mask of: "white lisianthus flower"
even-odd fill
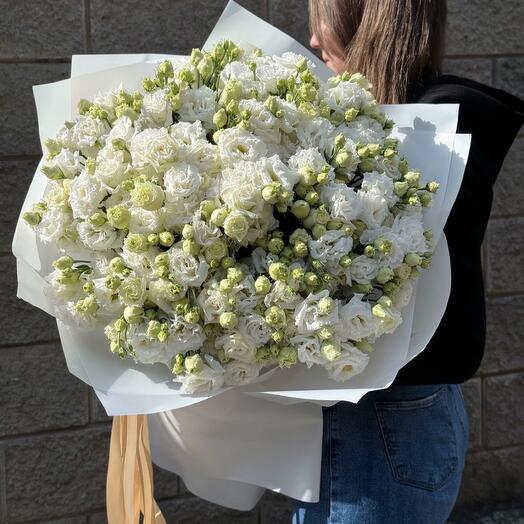
[[[156,304],[167,314],[174,314],[175,312],[173,308],[173,302],[181,299],[186,295],[187,287],[180,285],[176,286],[166,279],[158,279],[149,281],[148,296],[148,300]]]
[[[161,210],[150,211],[142,208],[133,206],[129,208],[130,216],[129,224],[128,228],[130,233],[137,233],[144,234],[157,233],[163,230],[163,214]]]
[[[50,297],[57,305],[68,301],[74,301],[84,295],[82,288],[82,282],[79,280],[69,282],[60,282],[61,270],[55,269],[54,271],[47,275],[45,279],[50,286],[44,289],[46,295]]]
[[[311,148],[305,149],[299,148],[297,152],[289,159],[289,166],[297,170],[308,167],[318,174],[327,163],[327,162],[323,155],[319,152],[318,148]]]
[[[406,252],[424,253],[424,252],[428,251],[428,244],[426,239],[424,236],[424,228],[421,215],[409,215],[405,216],[397,216],[394,221],[392,228],[392,231],[397,234],[404,246]]]
[[[101,141],[102,137],[110,132],[110,127],[106,120],[94,119],[88,116],[79,116],[73,127],[64,133],[63,142],[69,147],[74,150],[80,150],[85,155],[91,157],[96,156],[96,151],[104,145]]]
[[[133,357],[136,363],[151,364],[161,363],[171,368],[171,362],[176,354],[169,345],[152,338],[147,335],[147,324],[129,324],[126,335],[127,341],[133,348]]]
[[[100,315],[114,318],[122,315],[124,307],[118,299],[118,294],[106,286],[105,282],[105,278],[96,278],[92,280],[94,287],[94,294],[100,307]]]
[[[82,171],[83,166],[80,160],[80,155],[79,151],[74,151],[64,148],[50,160],[47,160],[44,164],[44,168],[59,168],[65,178],[71,179],[78,175]]]
[[[309,239],[309,250],[312,258],[318,260],[333,271],[337,272],[342,269],[339,265],[340,259],[345,255],[350,253],[353,246],[353,238],[340,230],[332,230],[328,231],[317,240]]]
[[[363,294],[355,294],[348,303],[339,308],[340,324],[336,326],[337,332],[342,340],[347,340],[360,341],[369,337],[373,337],[376,330],[376,320],[372,313],[371,306],[368,302],[362,301]]]
[[[146,129],[139,133],[134,135],[130,142],[129,150],[132,158],[133,167],[151,168],[156,172],[161,172],[176,160],[176,143],[164,127],[159,129]]]
[[[249,131],[242,128],[237,127],[225,129],[221,132],[218,141],[218,145],[221,157],[223,163],[229,165],[234,165],[240,161],[255,161],[265,156],[267,152],[267,148],[264,142]]]
[[[234,333],[230,334],[226,334],[219,337],[215,340],[216,348],[223,349],[226,357],[235,359],[241,361],[250,363],[255,361],[256,350],[257,346],[251,337],[247,337],[239,333]]]
[[[134,271],[137,276],[151,279],[155,273],[155,266],[154,261],[156,256],[162,252],[156,247],[152,247],[144,253],[138,253],[130,251],[124,245],[121,255],[126,265]]]
[[[230,209],[243,210],[259,214],[266,205],[261,195],[261,191],[265,185],[270,184],[272,180],[268,173],[258,163],[252,162],[239,162],[229,168],[224,169],[219,180],[220,188],[220,196],[222,200]]]
[[[377,228],[383,225],[386,219],[389,215],[389,209],[388,202],[384,196],[376,189],[366,191],[358,190],[357,194],[360,205],[360,214],[359,218],[364,221],[369,228]]]
[[[355,83],[347,81],[343,81],[332,87],[328,87],[323,94],[323,101],[330,109],[332,113],[331,118],[338,123],[344,122],[345,114],[348,108],[354,108],[360,110],[372,104],[373,100],[372,94],[363,89]]]
[[[224,381],[225,385],[232,386],[239,386],[249,384],[259,375],[260,365],[255,362],[247,362],[234,359],[225,364]]]
[[[107,193],[98,180],[85,172],[73,179],[70,185],[70,204],[75,218],[81,218],[86,219],[96,212]]]
[[[221,292],[216,281],[202,289],[197,299],[197,302],[203,313],[205,321],[209,323],[217,322],[221,314],[228,309],[228,296]]]
[[[122,231],[115,230],[110,224],[106,223],[101,226],[94,226],[86,221],[78,223],[77,228],[79,239],[82,245],[92,250],[99,251],[105,251],[111,249],[117,249],[122,247],[124,235]]]
[[[224,69],[220,72],[220,81],[222,86],[226,84],[230,80],[236,80],[241,81],[244,93],[246,93],[251,89],[257,89],[261,84],[255,80],[254,74],[247,64],[239,61],[234,61],[225,65]]]
[[[377,261],[364,255],[360,255],[352,260],[352,262],[349,271],[350,278],[360,284],[368,284],[376,277],[379,269]]]
[[[199,208],[202,197],[201,193],[195,193],[187,198],[178,199],[171,201],[169,196],[166,200],[164,207],[160,210],[163,218],[164,227],[169,230],[177,226],[181,226],[191,221],[194,214]]]
[[[243,280],[234,286],[231,292],[235,299],[235,308],[238,313],[247,314],[251,312],[260,299],[256,292],[255,283],[253,276],[248,274]]]
[[[57,243],[64,236],[69,228],[73,223],[73,215],[69,209],[61,207],[49,208],[44,214],[41,221],[36,228],[39,238],[44,244]]]
[[[398,197],[394,193],[394,187],[393,180],[387,175],[373,171],[365,173],[361,186],[363,191],[378,193],[384,197],[389,207],[393,205],[398,201]]]
[[[317,148],[321,150],[327,149],[330,145],[329,137],[333,134],[335,128],[330,121],[322,117],[316,117],[312,118],[304,118],[302,124],[296,130],[297,137],[300,145],[303,149]]]
[[[254,346],[258,348],[268,342],[271,338],[272,330],[263,316],[253,313],[240,317],[238,325],[239,333],[253,342]]]
[[[273,155],[273,156],[259,160],[257,164],[262,170],[266,172],[273,181],[281,183],[284,190],[292,191],[294,186],[299,181],[299,176],[296,170],[290,168],[283,163],[277,155]]]
[[[255,215],[246,211],[235,209],[227,215],[224,225],[224,231],[227,236],[240,243],[244,243],[252,225],[255,217]]]
[[[361,373],[365,369],[369,362],[369,356],[365,353],[359,351],[356,347],[349,343],[342,343],[341,346],[342,351],[340,357],[333,361],[326,364],[325,367],[330,378],[331,378],[339,382],[345,381],[354,376]]]
[[[376,325],[376,331],[375,333],[377,337],[394,332],[402,322],[401,312],[392,304],[391,306],[385,306],[377,302],[372,309],[373,313],[377,320]]]
[[[146,279],[137,276],[131,275],[123,279],[118,289],[119,298],[124,305],[129,306],[142,306],[147,298],[147,288]]]
[[[150,125],[149,127],[165,127],[170,126],[173,122],[171,105],[166,98],[166,94],[161,88],[148,93],[145,93],[142,102],[141,112],[142,114]]]
[[[255,135],[266,143],[266,145],[274,144],[278,144],[281,138],[280,131],[279,119],[274,116],[264,103],[251,99],[244,99],[239,102],[239,111],[247,110],[250,114],[248,122],[248,129]]]
[[[297,349],[297,357],[299,361],[305,364],[310,369],[314,364],[319,365],[324,365],[328,362],[325,356],[321,352],[321,345],[317,335],[298,335],[290,339],[291,344]]]
[[[164,182],[166,197],[167,201],[175,201],[180,199],[187,198],[199,191],[200,186],[203,182],[203,178],[198,170],[195,166],[184,162],[180,162],[175,164],[166,171],[164,175]]]
[[[202,256],[197,257],[185,252],[179,247],[174,246],[168,250],[170,268],[174,274],[177,281],[184,285],[195,287],[202,285],[208,274],[209,266]]]
[[[204,85],[198,88],[185,89],[181,91],[180,95],[181,105],[178,111],[180,120],[191,122],[200,121],[208,128],[212,128],[213,124],[213,116],[217,109],[216,94],[212,89]]]
[[[295,323],[299,334],[309,334],[323,327],[339,323],[338,300],[333,300],[333,306],[331,312],[326,314],[321,314],[319,303],[322,299],[329,297],[329,291],[326,289],[314,294],[309,294],[296,308],[294,313]]]
[[[182,121],[174,124],[170,127],[170,133],[172,137],[179,146],[191,146],[202,141],[206,141],[206,131],[203,127],[201,122],[197,120],[197,121],[191,123]]]
[[[363,244],[373,244],[375,240],[380,238],[389,241],[391,246],[391,252],[387,254],[379,254],[378,256],[381,262],[381,265],[385,265],[394,268],[398,267],[403,262],[406,252],[406,245],[402,238],[389,227],[385,226],[375,229],[369,229],[364,231],[360,237],[360,242]]]
[[[224,383],[224,372],[218,361],[215,360],[215,367],[204,363],[203,368],[197,373],[188,373],[174,379],[176,381],[181,383],[180,392],[186,394],[203,394],[220,389]],[[206,355],[203,356],[207,359],[211,355]],[[218,370],[216,366],[219,366]]]
[[[218,146],[210,143],[205,140],[199,140],[194,143],[185,149],[183,154],[185,157],[188,163],[195,165],[200,171],[205,173],[209,176],[215,176],[220,172],[221,164],[220,152]]]
[[[330,209],[332,217],[341,219],[346,222],[350,222],[358,218],[362,212],[362,203],[359,199],[356,191],[344,184],[335,183],[331,183],[321,188],[321,201]]]
[[[126,116],[122,116],[113,122],[111,130],[109,133],[109,142],[115,139],[120,139],[127,143],[131,140],[135,133],[135,129],[132,120]]]
[[[174,352],[179,353],[184,353],[200,349],[206,338],[206,336],[200,324],[191,323],[186,321],[182,316],[174,315],[169,324],[169,335],[167,343]]]
[[[355,120],[344,126],[339,126],[336,132],[340,132],[350,139],[355,143],[366,144],[382,144],[386,137],[386,133],[380,123],[376,120],[364,115],[360,115]]]
[[[276,305],[284,309],[294,310],[301,301],[302,299],[299,293],[297,293],[287,282],[277,281],[272,284],[270,292],[264,297],[264,303],[268,308],[272,305]]]
[[[129,165],[125,159],[125,151],[115,151],[110,143],[99,151],[96,159],[95,178],[99,180],[102,183],[112,188],[116,188],[118,185],[129,177],[128,169]]]

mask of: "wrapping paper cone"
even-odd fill
[[[107,520],[109,524],[139,524],[141,515],[143,524],[167,524],[154,498],[153,476],[150,449],[147,417],[143,415],[114,416],[111,437],[106,488]]]

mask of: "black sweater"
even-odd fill
[[[396,377],[394,384],[415,384],[460,383],[472,377],[479,367],[484,351],[486,330],[485,305],[481,259],[481,247],[491,208],[494,184],[507,152],[524,121],[524,102],[505,92],[473,81],[446,75],[429,85],[418,89],[410,101],[422,103],[460,103],[457,132],[472,134],[471,147],[461,187],[444,229],[449,247],[451,267],[451,292],[445,313],[440,324],[425,350],[404,367]]]

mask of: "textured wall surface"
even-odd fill
[[[31,85],[67,78],[71,53],[175,52],[183,53],[203,43],[227,0],[37,0],[0,0],[0,179],[3,183],[0,211],[0,267],[2,338],[0,342],[0,523],[96,524],[105,522],[104,489],[110,422],[88,387],[68,374],[52,318],[16,298],[15,262],[9,250],[15,221],[40,153]],[[524,480],[524,321],[524,186],[523,181],[524,137],[522,133],[510,151],[496,185],[492,215],[484,244],[484,261],[488,306],[488,340],[485,359],[478,375],[463,386],[471,418],[471,448],[454,522],[481,522],[474,514],[482,507],[523,506]],[[445,70],[467,76],[524,96],[524,2],[520,0],[449,0],[450,18]],[[201,523],[284,524],[289,522],[289,499],[269,492],[252,512],[235,512],[193,497],[173,474],[156,471],[156,490],[169,522],[197,524]],[[242,0],[242,4],[305,43],[308,39],[306,0]],[[508,522],[517,522],[519,510],[508,513]]]

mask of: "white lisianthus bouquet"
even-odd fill
[[[62,251],[47,279],[57,318],[76,328],[103,329],[113,354],[145,364],[163,363],[170,368],[183,393],[199,393],[252,383],[263,371],[278,367],[321,365],[335,381],[344,381],[364,370],[377,338],[395,331],[402,321],[402,310],[411,300],[412,282],[430,263],[432,252],[431,232],[424,229],[423,215],[439,185],[425,180],[398,155],[398,141],[388,136],[393,123],[380,111],[364,76],[346,73],[321,82],[309,60],[292,52],[269,57],[256,50],[249,52],[227,40],[206,52],[195,49],[189,58],[175,66],[170,60],[160,63],[154,77],[143,79],[143,92],[129,92],[121,87],[80,102],[77,117],[46,142],[47,158],[41,169],[48,178],[45,196],[23,215],[43,243],[52,243]]]

